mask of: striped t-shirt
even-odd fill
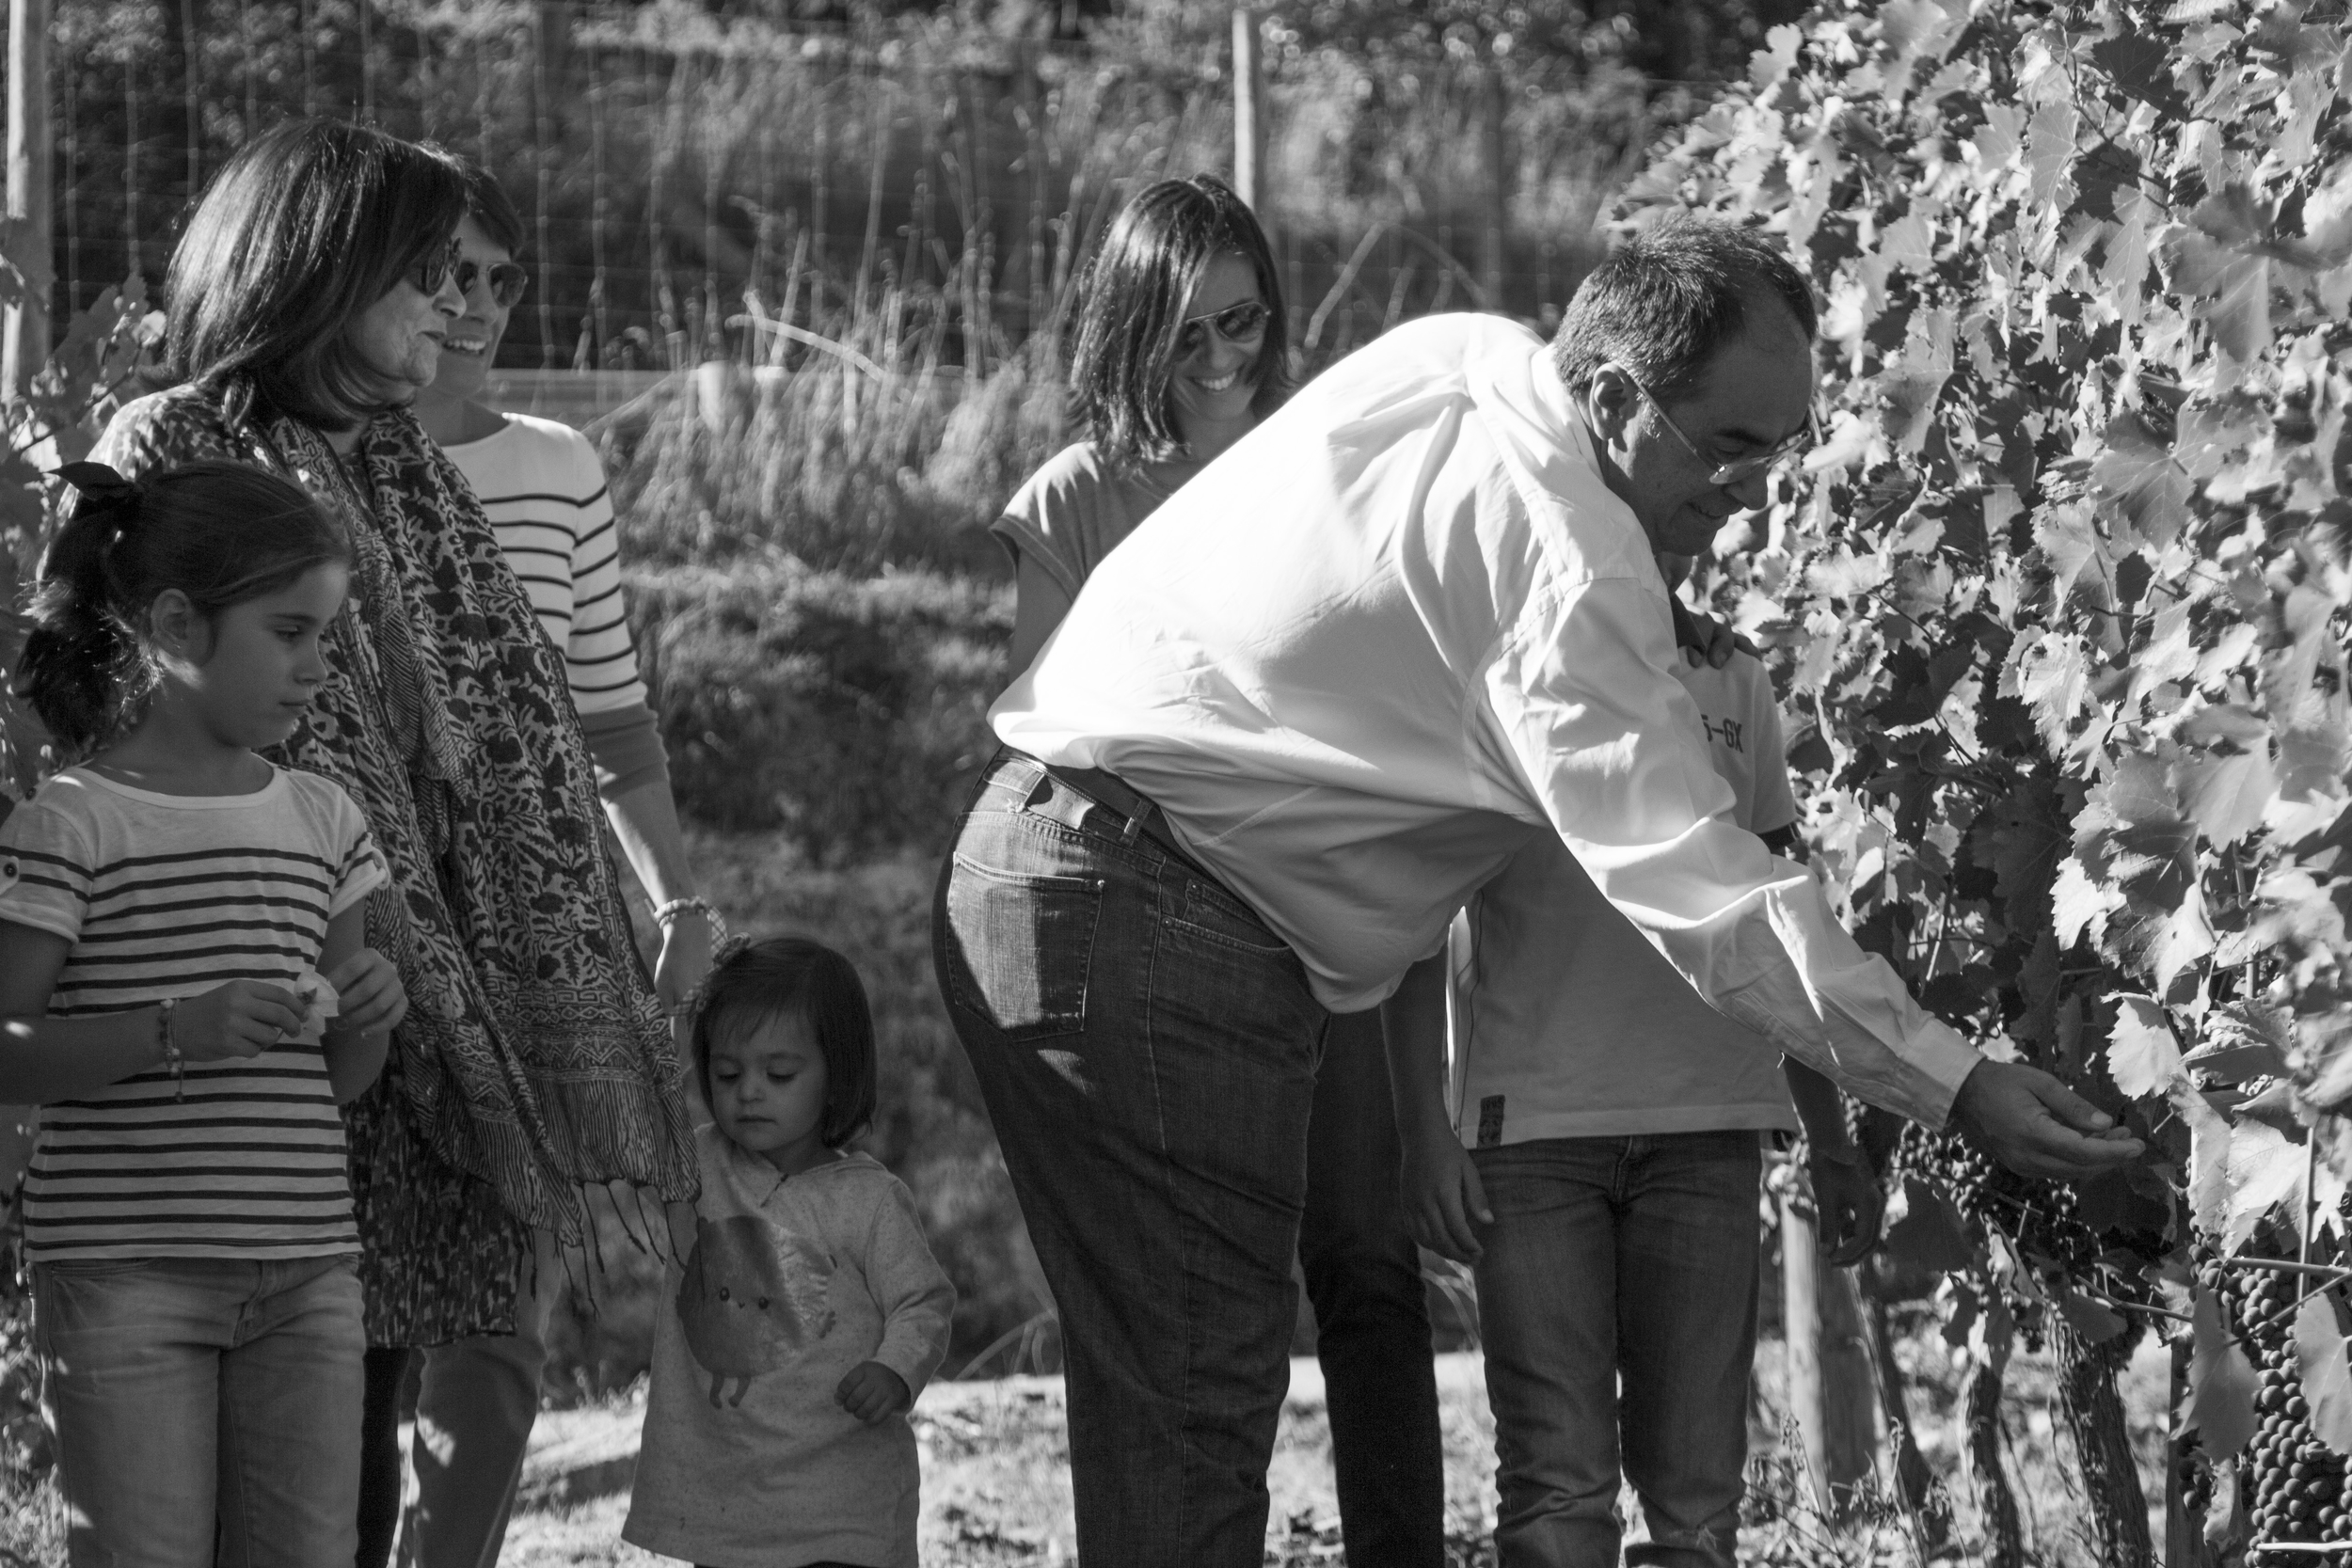
[[[554,421],[509,413],[501,432],[443,449],[469,483],[550,640],[566,655],[568,682],[578,709],[583,715],[647,704],[623,601],[615,517],[602,465],[593,446],[579,432]]]
[[[230,797],[181,797],[131,788],[79,768],[55,777],[0,824],[0,919],[53,933],[71,943],[47,1007],[53,1018],[149,1007],[165,997],[191,997],[240,977],[291,985],[317,967],[328,921],[388,879],[358,805],[331,781],[281,768],[260,792]],[[32,1260],[153,1257],[305,1258],[358,1250],[343,1131],[319,1043],[291,1042],[252,1058],[186,1063],[183,1085],[160,1065],[82,1097],[43,1105],[24,1192],[25,1248]]]

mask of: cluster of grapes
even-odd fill
[[[1950,1132],[1935,1132],[1915,1123],[1907,1125],[1889,1163],[1895,1176],[1912,1175],[1947,1194],[1968,1219],[2010,1237],[2025,1256],[2077,1277],[2087,1275],[2102,1252],[2099,1235],[2080,1219],[2074,1187],[2021,1176],[1995,1163],[1967,1139]]]
[[[2220,1299],[2261,1378],[2256,1399],[2257,1428],[2239,1471],[2255,1543],[2352,1544],[2352,1497],[2347,1496],[2346,1462],[2312,1433],[2292,1333],[2296,1305],[2311,1282],[2287,1271],[2227,1268],[2209,1258],[2199,1264],[2200,1284]],[[2201,1513],[2212,1501],[2212,1475],[2202,1454],[2185,1452],[2185,1500],[2193,1512]]]

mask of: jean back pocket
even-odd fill
[[[983,1018],[1009,1039],[1027,1039],[1075,1032],[1084,1027],[1089,977],[1104,884],[1100,878],[1014,873],[989,866],[960,851],[954,857],[946,893],[946,980],[954,1004]]]

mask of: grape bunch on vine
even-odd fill
[[[2352,978],[2344,972],[2352,886],[2352,711],[2345,688],[2345,610],[2352,605],[2352,26],[2342,5],[2248,0],[1847,0],[1772,31],[1743,82],[1660,151],[1624,201],[1630,226],[1689,205],[1762,225],[1782,238],[1822,297],[1821,441],[1716,568],[1717,601],[1767,648],[1801,736],[1816,862],[1861,937],[1989,1053],[2046,1067],[2148,1141],[2138,1165],[2058,1195],[2001,1176],[1938,1139],[1914,1139],[1896,1231],[2004,1325],[2039,1311],[2092,1344],[2153,1327],[2192,1349],[2178,1437],[2205,1492],[2249,1502],[2206,1510],[2215,1545],[2343,1528],[2292,1491],[2352,1453],[2341,1198],[2352,1160]],[[2285,1312],[2257,1336],[2238,1309],[2253,1290]]]

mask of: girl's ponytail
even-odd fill
[[[163,592],[177,590],[207,619],[234,604],[275,592],[317,565],[350,562],[350,545],[341,530],[298,485],[255,467],[229,463],[199,463],[131,483],[104,465],[77,462],[56,471],[80,493],[44,554],[29,613],[33,623],[12,684],[68,751],[83,753],[136,720],[156,679],[140,631],[150,609]]]
[[[80,462],[57,471],[82,494],[45,551],[28,613],[33,626],[24,646],[14,687],[65,748],[79,752],[112,731],[144,696],[150,675],[136,637],[120,612],[125,594],[111,567],[119,542],[139,524],[144,491],[102,465]]]

